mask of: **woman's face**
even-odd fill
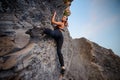
[[[67,17],[65,16],[63,16],[62,19],[62,21],[67,21]]]

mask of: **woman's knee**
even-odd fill
[[[49,34],[52,30],[48,28],[47,27],[44,31],[45,34]]]
[[[44,31],[44,33],[51,36],[52,37],[54,37],[54,34],[52,30],[48,28],[47,27]]]

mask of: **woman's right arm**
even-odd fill
[[[51,22],[54,24],[58,25],[62,25],[62,22],[59,22],[55,21],[56,13],[55,11],[54,14],[53,14]]]

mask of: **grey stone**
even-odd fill
[[[60,65],[57,54],[56,49],[56,43],[54,39],[47,35],[43,36],[41,31],[44,31],[41,29],[48,28],[53,29],[54,27],[55,26],[51,24],[51,18],[54,11],[58,12],[57,13],[56,19],[58,22],[62,18],[64,11],[67,7],[69,7],[67,3],[64,2],[67,1],[73,1],[71,0],[0,0],[0,35],[4,34],[6,36],[0,36],[0,80],[58,80],[60,75]],[[95,43],[83,38],[73,40],[70,36],[69,32],[67,28],[65,28],[65,32],[62,32],[64,36],[64,42],[62,48],[62,53],[64,57],[66,72],[64,77],[63,80],[120,80],[120,57],[116,55],[112,52],[112,50],[104,48]],[[14,31],[15,33],[8,34],[5,32],[11,32]],[[32,30],[33,31],[27,34],[26,34],[28,30]],[[40,26],[40,28],[36,28],[36,26]]]

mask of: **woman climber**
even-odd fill
[[[62,31],[64,31],[63,28],[67,26],[68,26],[67,19],[69,19],[65,16],[63,16],[61,21],[59,22],[58,23],[55,19],[56,15],[56,13],[55,11],[52,17],[52,21],[51,19],[52,24],[56,24],[57,25],[55,30],[48,29],[48,28],[44,30],[44,33],[50,36],[55,39],[57,47],[57,53],[61,67],[61,73],[60,71],[61,75],[62,76],[63,76],[65,71],[64,60],[63,61],[63,56],[61,52],[61,50],[64,38],[63,37]]]

